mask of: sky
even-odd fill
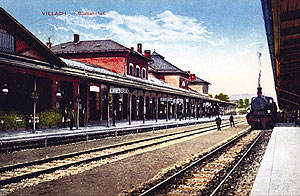
[[[111,39],[127,47],[136,47],[137,43],[143,43],[143,50],[155,51],[165,57],[166,60],[184,71],[190,71],[199,77],[211,83],[209,93],[213,95],[223,93],[230,95],[247,93],[255,95],[258,84],[258,76],[261,69],[261,84],[264,93],[275,96],[274,82],[261,5],[260,0],[132,0],[46,0],[42,1],[32,0],[0,0],[0,5],[45,44],[49,38],[54,45],[73,40],[73,33],[80,34],[80,40],[94,40]],[[258,53],[261,53],[261,67],[258,58]],[[93,15],[82,15],[78,13],[93,13]]]

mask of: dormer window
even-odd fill
[[[133,75],[133,64],[131,63],[129,63],[129,75]]]
[[[14,36],[13,36],[9,34],[4,30],[0,29],[0,51],[5,52],[14,53],[15,51],[15,41]]]
[[[140,68],[137,64],[136,69],[136,77],[140,77]]]
[[[142,78],[145,79],[146,79],[146,69],[144,68],[142,68]]]

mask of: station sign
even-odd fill
[[[165,102],[172,102],[173,100],[173,98],[169,97],[164,97],[160,98],[160,101]]]
[[[128,94],[129,93],[129,89],[127,88],[120,88],[116,87],[112,87],[109,89],[109,93],[112,94]]]
[[[177,99],[169,97],[164,97],[160,98],[160,101],[163,102],[171,102],[175,104],[183,103],[185,101],[183,99],[177,98]]]

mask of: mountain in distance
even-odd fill
[[[248,98],[250,102],[252,98],[252,97],[256,97],[258,95],[256,94],[249,94],[246,93],[242,94],[235,94],[230,96],[230,100],[232,101],[233,100],[245,99]],[[273,98],[276,102],[276,97],[273,96],[268,94],[262,94],[269,97],[273,97]]]
[[[245,93],[243,94],[236,94],[232,95],[228,98],[230,98],[230,100],[235,100],[244,99],[248,98],[250,101],[252,97],[256,96],[256,94],[251,94]]]

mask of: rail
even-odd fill
[[[128,127],[114,128],[116,127],[108,128],[105,130],[93,130],[77,131],[73,133],[67,132],[69,133],[55,133],[44,135],[34,135],[34,137],[30,136],[24,137],[18,137],[17,139],[11,138],[4,138],[0,139],[0,153],[4,153],[9,152],[16,151],[24,149],[28,149],[59,145],[85,141],[96,139],[100,139],[109,137],[113,137],[125,135],[133,133],[138,133],[147,132],[164,129],[186,126],[201,124],[207,123],[214,122],[214,120],[208,120],[206,121],[182,122],[173,122],[161,124],[141,125],[137,125]],[[223,120],[227,123],[229,120]]]

